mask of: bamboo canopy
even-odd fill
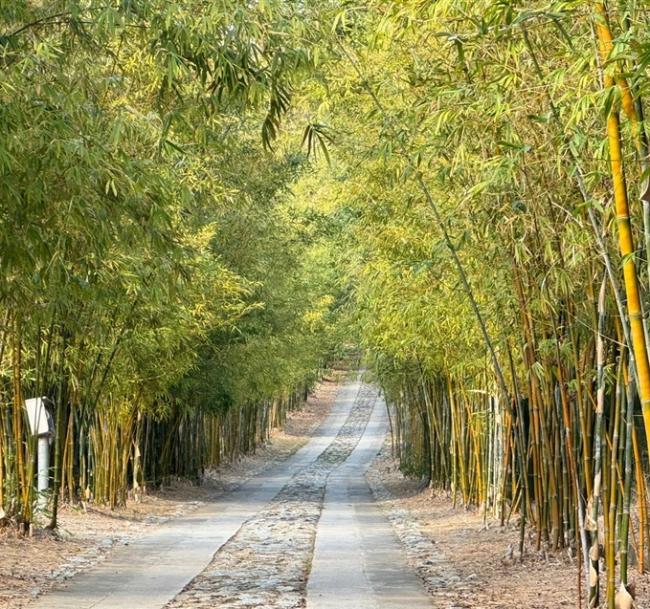
[[[361,351],[390,406],[393,446],[403,471],[450,495],[457,505],[479,505],[487,517],[519,525],[521,560],[527,546],[566,551],[576,559],[580,606],[613,606],[628,588],[631,570],[646,571],[650,559],[647,485],[650,449],[650,344],[646,312],[650,307],[650,152],[644,106],[650,87],[650,8],[645,1],[377,0],[355,4],[333,1],[114,2],[71,1],[48,3],[15,2],[0,8],[0,502],[6,516],[25,528],[36,520],[36,448],[24,414],[24,400],[43,394],[55,402],[50,526],[55,526],[58,502],[96,501],[116,506],[173,476],[199,479],[206,468],[252,451],[301,404],[316,380],[342,354]]]

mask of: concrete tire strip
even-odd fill
[[[449,563],[442,554],[431,552],[432,541],[422,531],[418,523],[409,515],[407,510],[400,508],[394,498],[385,486],[377,472],[371,472],[367,476],[369,486],[376,501],[381,503],[381,510],[390,522],[406,553],[408,563],[412,570],[418,573],[427,591],[433,596],[444,596],[452,598],[456,598],[463,585],[463,580],[452,568]]]
[[[308,582],[306,604],[308,609],[426,609],[432,607],[431,601],[415,571],[409,566],[404,550],[391,525],[377,504],[365,476],[367,470],[381,449],[388,430],[388,416],[385,402],[378,398],[365,431],[352,455],[329,477],[323,511],[318,527],[311,572]]]
[[[363,475],[381,447],[387,428],[386,407],[373,387],[357,380],[343,385],[332,412],[307,445],[288,460],[255,477],[218,502],[203,507],[191,514],[162,526],[159,532],[144,537],[128,547],[118,549],[106,562],[74,578],[68,587],[45,596],[30,605],[30,609],[252,609],[335,608],[340,609],[418,609],[431,606],[419,580],[408,566],[398,539],[374,500]]]

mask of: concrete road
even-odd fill
[[[241,553],[242,532],[255,523],[255,516],[269,511],[269,504],[293,483],[319,469],[318,463],[331,461],[332,450],[343,441],[356,447],[344,455],[342,464],[332,462],[333,471],[326,473],[323,511],[320,519],[314,519],[315,548],[307,589],[307,609],[419,609],[430,606],[422,585],[407,564],[390,524],[375,504],[363,474],[381,447],[387,428],[385,406],[372,387],[356,381],[344,384],[332,412],[318,429],[308,444],[287,460],[254,477],[238,489],[189,515],[170,521],[143,538],[115,550],[106,561],[72,579],[66,587],[35,600],[29,609],[161,609],[185,588],[192,592],[192,580],[222,559]],[[197,598],[187,592],[175,603],[185,608],[186,599],[193,607],[240,607],[251,581],[242,586],[242,598],[214,603],[218,597],[205,592],[205,574]],[[365,400],[366,408],[358,409],[359,400]],[[255,573],[244,564],[243,573]],[[280,592],[275,600],[284,607]],[[257,552],[252,546],[247,552],[254,556]],[[308,549],[304,559],[310,558]]]

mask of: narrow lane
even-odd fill
[[[345,462],[329,476],[322,515],[319,523],[307,592],[307,609],[419,609],[431,608],[432,604],[420,580],[407,562],[402,548],[389,522],[377,505],[366,481],[364,474],[381,448],[387,431],[388,421],[385,403],[371,386],[365,386],[359,396],[359,400],[372,400],[374,404],[371,417],[364,434],[356,448]]]
[[[29,605],[30,609],[159,609],[172,599],[209,564],[215,553],[250,519],[263,509],[282,489],[292,477],[315,461],[338,435],[347,418],[359,388],[358,381],[342,386],[332,411],[307,444],[286,461],[255,477],[214,503],[203,506],[195,512],[162,525],[159,529],[127,546],[116,549],[107,560],[88,571],[74,577],[66,587],[42,596]]]
[[[126,547],[118,548],[107,561],[72,579],[68,587],[35,600],[31,609],[300,609],[342,609],[422,609],[432,607],[420,581],[407,563],[401,546],[388,521],[375,502],[364,474],[381,447],[387,431],[386,407],[374,387],[356,380],[342,385],[332,412],[307,445],[286,461],[257,476],[213,504],[206,505],[190,515],[171,521],[156,531]]]
[[[355,383],[345,387],[346,401],[352,402],[347,419],[336,437],[317,459],[292,477],[269,505],[243,525],[234,537],[224,545],[207,568],[166,609],[296,609],[303,608],[314,543],[328,478],[333,471],[349,457],[363,435],[372,412],[373,401],[355,399],[362,384]]]

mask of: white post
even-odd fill
[[[32,435],[37,437],[37,487],[38,493],[37,504],[38,510],[44,510],[47,506],[49,483],[49,452],[50,440],[54,431],[54,427],[52,419],[45,406],[46,397],[39,397],[25,400],[25,406]]]
[[[38,499],[37,503],[40,510],[44,509],[47,504],[47,492],[49,488],[49,437],[45,435],[38,436],[38,459],[37,464],[38,470],[37,477]]]

